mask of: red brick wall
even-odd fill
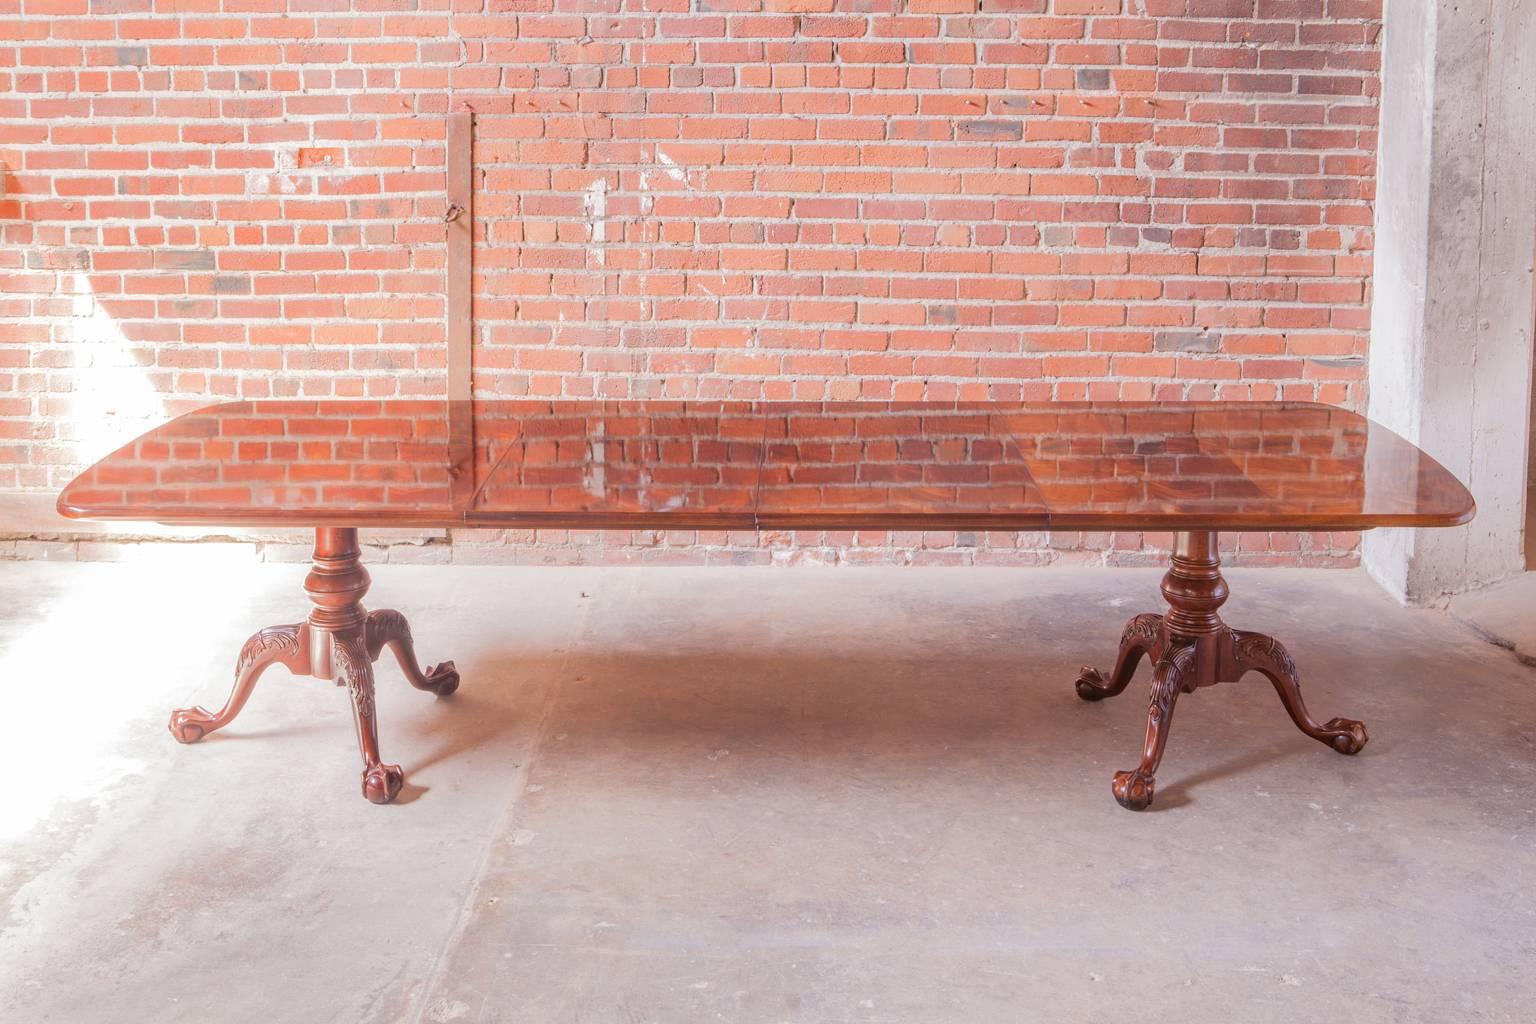
[[[455,0],[284,3],[275,0],[23,0],[0,22],[0,490],[55,488],[104,447],[169,412],[231,395],[433,395],[443,390],[444,114],[465,104],[476,111],[476,387],[483,393],[582,396],[1309,399],[1363,408],[1380,22],[1379,0]],[[858,538],[878,558],[1013,561],[1051,557],[1044,538],[891,537]],[[1349,561],[1355,536],[1245,538],[1255,559]],[[751,539],[606,537],[618,557],[702,541],[718,554]],[[1156,538],[1087,536],[1049,542],[1130,556]],[[525,543],[590,552],[589,539],[555,535]],[[799,538],[836,556],[854,537]]]

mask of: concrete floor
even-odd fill
[[[1449,611],[1489,641],[1513,651],[1523,662],[1536,666],[1536,571],[1523,573],[1481,590],[1458,595],[1449,602]]]
[[[1314,713],[1364,718],[1373,740],[1360,757],[1344,758],[1295,732],[1262,677],[1184,698],[1152,812],[1132,815],[1110,799],[1111,772],[1135,764],[1145,716],[1146,669],[1122,699],[1084,705],[1070,687],[1082,661],[1108,662],[1125,618],[1157,606],[1155,570],[376,568],[370,604],[409,613],[425,660],[456,659],[465,685],[448,701],[414,691],[381,660],[383,749],[409,773],[400,803],[378,808],[361,800],[347,699],[337,689],[273,669],[236,725],[193,748],[176,745],[163,730],[171,706],[223,700],[236,650],[253,628],[302,615],[301,566],[237,566],[191,547],[182,559],[103,564],[0,563],[0,767],[9,789],[0,811],[0,1021],[95,1022],[1061,1022],[1529,1021],[1536,998],[1536,671],[1443,614],[1398,609],[1357,572],[1233,571],[1229,621],[1278,633],[1301,664]]]

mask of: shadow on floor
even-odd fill
[[[1078,673],[1064,664],[1034,662],[1035,679],[1014,660],[968,661],[964,679],[946,675],[953,662],[863,657],[798,658],[721,650],[705,657],[589,653],[567,679],[558,679],[564,660],[556,653],[498,653],[462,663],[463,685],[448,699],[419,694],[426,707],[382,724],[387,742],[391,730],[406,730],[414,748],[429,747],[404,764],[408,776],[421,769],[471,756],[544,714],[541,680],[552,686],[551,728],[578,736],[585,748],[614,763],[664,763],[679,752],[713,744],[750,748],[835,771],[867,773],[900,762],[903,774],[982,762],[995,767],[1028,760],[1030,772],[1081,770],[1086,763],[1133,768],[1140,754],[1150,670],[1145,667],[1121,696],[1097,703],[1080,701],[1071,687]],[[1264,677],[1256,673],[1239,682],[1183,696],[1154,811],[1185,806],[1192,789],[1235,776],[1259,773],[1285,759],[1331,753],[1294,729]],[[1189,772],[1180,772],[1180,748],[1208,755],[1214,749],[1251,748]],[[400,685],[387,671],[380,686]],[[257,730],[243,738],[271,735],[272,730]]]

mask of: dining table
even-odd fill
[[[1316,720],[1303,701],[1296,663],[1281,642],[1264,633],[1229,627],[1218,614],[1229,593],[1218,550],[1221,534],[1455,527],[1474,516],[1474,499],[1453,474],[1414,444],[1352,410],[1298,401],[1196,402],[1126,401],[1051,402],[620,400],[589,398],[303,398],[233,401],[185,413],[149,431],[89,467],[61,491],[57,509],[75,519],[314,530],[313,561],[302,584],[310,605],[302,621],[259,628],[237,655],[232,692],[217,711],[187,706],[170,714],[174,738],[191,744],[235,721],[264,671],[275,665],[347,688],[362,757],[361,790],[369,801],[389,804],[401,790],[405,773],[381,757],[373,664],[387,646],[414,687],[447,698],[461,683],[453,661],[422,668],[408,618],[398,610],[365,608],[370,581],[358,535],[364,529],[536,529],[802,531],[1139,532],[1167,555],[1163,610],[1137,614],[1125,625],[1111,670],[1084,668],[1075,681],[1076,697],[1095,702],[1124,692],[1143,658],[1152,666],[1146,731],[1138,764],[1113,776],[1113,797],[1132,811],[1150,806],[1179,696],[1255,673],[1268,679],[1297,729],[1342,754],[1357,754],[1368,742],[1364,723],[1344,717]],[[238,600],[213,573],[199,584],[209,601]]]

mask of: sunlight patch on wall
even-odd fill
[[[67,327],[67,342],[73,357],[73,388],[67,400],[66,439],[72,446],[75,460],[84,465],[98,460],[166,419],[166,404],[149,377],[154,363],[153,349],[147,344],[134,345],[95,295],[85,272],[69,276],[72,308]]]

